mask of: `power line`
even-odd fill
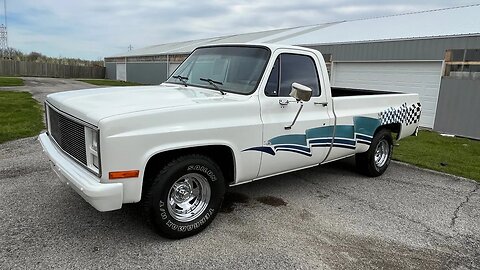
[[[8,38],[7,19],[7,9],[6,0],[4,0],[4,24],[1,24],[0,27],[0,48],[2,56],[2,58],[9,58],[8,42]]]
[[[5,17],[4,15],[5,21],[5,25],[7,28],[7,11],[6,0],[4,0],[4,11]]]
[[[418,14],[427,13],[431,13],[441,11],[459,9],[465,8],[476,7],[480,6],[480,3],[476,3],[478,4],[474,4],[457,6],[448,7],[425,10],[407,12],[395,14],[386,15],[362,18],[347,20],[344,21],[358,21],[374,19],[384,18],[402,16],[407,15]]]

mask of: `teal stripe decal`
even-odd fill
[[[254,147],[243,150],[244,151],[259,151],[273,155],[279,151],[285,151],[292,152],[304,155],[311,156],[311,151],[312,147],[331,147],[333,134],[335,138],[333,141],[333,147],[347,148],[352,150],[356,149],[357,143],[370,144],[371,138],[376,130],[381,124],[380,120],[373,118],[359,116],[357,117],[353,117],[353,125],[337,125],[336,127],[330,126],[322,127],[318,127],[306,130],[304,134],[292,134],[275,137],[269,140],[269,145]]]
[[[300,145],[307,146],[306,137],[306,135],[294,134],[290,135],[285,135],[276,137],[269,140],[269,141],[272,145],[283,144],[295,144]]]
[[[376,130],[381,124],[381,123],[379,119],[358,116],[353,118],[355,130],[355,133],[359,133],[371,136],[373,136]]]
[[[338,125],[335,130],[335,137],[349,138],[352,139],[354,138],[354,126],[350,125]]]
[[[328,137],[332,137],[334,129],[334,127],[332,126],[328,126],[326,127],[319,127],[306,130],[306,136],[308,139],[323,138]]]

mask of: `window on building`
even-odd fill
[[[119,57],[115,58],[105,58],[105,62],[110,63],[125,63],[125,59],[127,58],[124,57]]]
[[[292,83],[296,82],[302,84],[311,88],[313,92],[312,96],[320,96],[320,89],[317,71],[314,60],[310,57],[305,55],[289,54],[281,54],[276,60],[273,68],[270,74],[265,91],[266,96],[274,96],[285,97],[290,95]]]
[[[123,63],[126,59],[128,63],[129,62],[133,63],[138,62],[168,62],[172,64],[179,64],[183,62],[189,55],[187,54],[177,54],[173,55],[157,55],[135,56],[124,57],[110,58],[106,58],[105,61],[108,62],[114,62]]]
[[[156,55],[154,56],[153,57],[153,61],[158,62],[166,62],[167,60],[167,55]]]
[[[128,57],[127,60],[129,62],[150,62],[154,61],[154,56],[134,56],[132,57]]]
[[[451,50],[447,50],[445,56],[445,67],[444,76],[451,77],[469,79],[480,79],[480,49],[453,49]]]
[[[188,54],[178,54],[176,55],[169,55],[169,62],[174,63],[181,63],[190,55]]]

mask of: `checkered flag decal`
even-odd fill
[[[421,107],[420,103],[413,104],[409,106],[405,103],[398,108],[391,107],[379,113],[380,120],[382,125],[394,123],[402,123],[406,125],[409,125],[414,123],[418,123],[420,118],[421,112]]]
[[[408,113],[406,118],[405,120],[405,124],[408,125],[416,123],[418,123],[420,119],[421,113],[421,104],[419,103],[415,103],[417,104],[412,104],[408,109]]]

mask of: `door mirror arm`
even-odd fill
[[[290,130],[296,122],[297,119],[300,113],[303,108],[304,104],[303,105],[303,101],[299,101],[300,105],[301,103],[299,110],[297,112],[293,121],[289,126],[284,126],[285,130]]]
[[[303,102],[308,102],[310,99],[312,95],[312,90],[311,88],[301,84],[295,82],[293,83],[292,84],[291,89],[290,96],[296,99],[298,104],[299,103],[300,103],[300,107],[296,114],[294,119],[291,125],[287,126],[285,126],[285,130],[290,130],[296,122],[297,119],[304,105]],[[284,104],[279,103],[282,105]]]

